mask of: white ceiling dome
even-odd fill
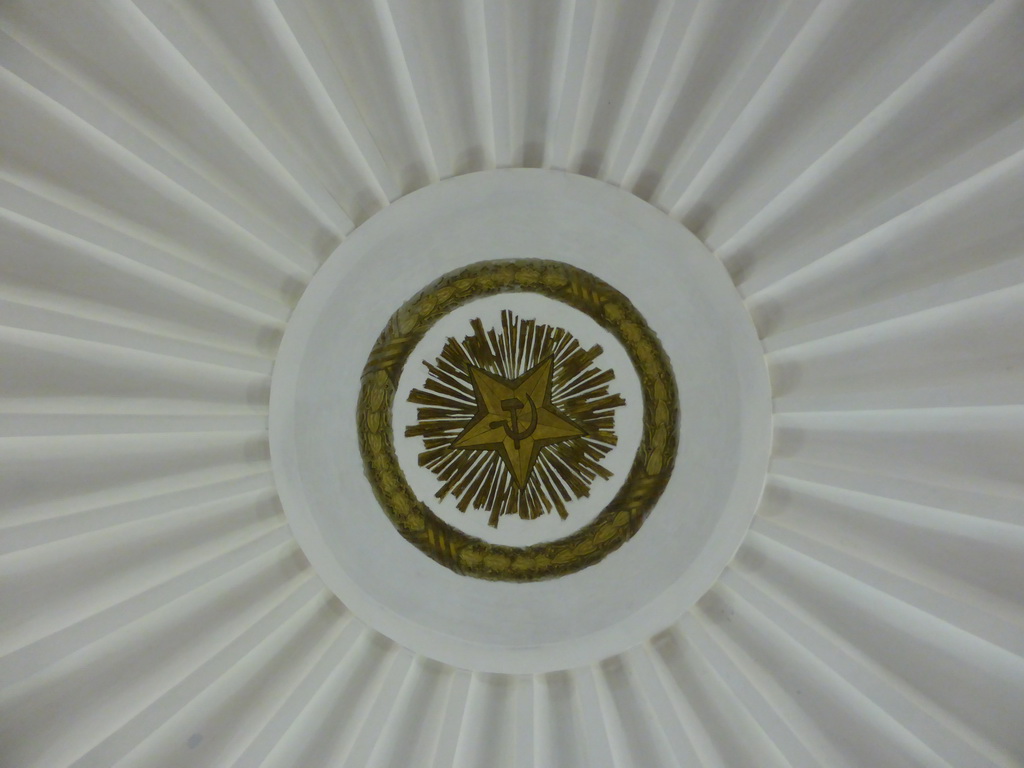
[[[697,0],[97,0],[93,2],[8,0],[0,5],[0,447],[0,764],[7,766],[346,766],[544,768],[703,766],[1024,766],[1024,3],[915,0],[728,2]],[[267,430],[280,339],[283,367],[315,282],[340,270],[353,291],[377,292],[391,279],[344,266],[345,255],[419,198],[444,206],[480,180],[521,178],[519,168],[646,209],[630,221],[644,237],[664,226],[679,232],[681,248],[731,280],[703,295],[747,330],[765,386],[741,401],[765,420],[764,461],[720,556],[630,624],[628,610],[573,651],[508,661],[456,653],[437,638],[422,643],[385,612],[344,587],[301,527]],[[647,276],[639,254],[629,298],[642,305],[682,284]],[[656,545],[646,526],[593,573]],[[426,258],[419,286],[453,266]],[[684,500],[672,487],[650,518]],[[672,325],[648,316],[671,350]]]

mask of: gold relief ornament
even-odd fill
[[[592,482],[599,477],[607,479],[612,475],[600,462],[617,442],[614,427],[614,409],[626,404],[621,396],[608,390],[615,373],[592,364],[604,352],[598,344],[585,350],[568,330],[521,319],[506,310],[501,313],[501,329],[485,330],[479,318],[470,321],[473,332],[461,342],[449,337],[435,363],[424,361],[429,374],[422,390],[414,388],[408,400],[418,406],[417,423],[405,430],[406,437],[422,436],[425,448],[418,462],[432,471],[442,483],[435,496],[441,501],[451,493],[458,499],[457,509],[464,514],[470,505],[490,511],[489,525],[497,528],[501,515],[515,515],[528,521],[555,510],[563,520],[569,516],[565,502],[588,496]]]
[[[587,431],[574,423],[556,409],[551,401],[553,359],[548,357],[521,377],[509,380],[474,366],[468,367],[478,410],[473,422],[450,444],[453,449],[471,450],[475,449],[494,450],[500,455],[518,487],[525,488],[539,457],[541,448],[587,435]],[[521,411],[526,422],[520,424]]]
[[[463,575],[486,579],[525,582],[561,576],[592,565],[626,542],[638,529],[666,487],[673,468],[678,438],[678,400],[671,365],[654,332],[624,295],[586,271],[558,262],[538,260],[481,262],[443,276],[407,302],[392,317],[376,342],[364,369],[358,406],[357,429],[367,478],[390,521],[405,538],[437,562]],[[591,522],[564,538],[521,547],[495,544],[467,534],[441,520],[410,488],[395,454],[392,409],[400,375],[412,351],[435,321],[472,299],[508,292],[533,292],[564,303],[588,315],[621,342],[638,374],[643,400],[643,431],[638,449],[628,473],[611,502]],[[600,426],[591,433],[585,420],[568,412],[565,403],[552,403],[552,389],[557,374],[554,355],[536,360],[528,369],[517,372],[485,364],[461,370],[472,386],[463,389],[465,412],[460,420],[440,407],[435,419],[422,419],[410,433],[424,437],[423,465],[446,456],[468,456],[475,451],[500,465],[511,480],[503,486],[492,482],[484,501],[496,526],[495,509],[528,517],[548,510],[543,500],[505,505],[498,498],[512,497],[529,486],[550,486],[544,498],[564,517],[565,492],[556,483],[577,482],[576,497],[586,495],[586,481],[611,475],[600,465],[601,447],[615,444],[610,415],[621,399],[601,388],[614,374],[600,371],[599,395],[590,401],[591,413]],[[480,499],[480,489],[467,480],[463,466],[462,489],[460,505]],[[585,370],[601,350],[588,350],[564,375]],[[431,378],[451,388],[453,372],[442,368],[443,353],[435,369],[445,376]],[[562,455],[562,475],[544,465],[546,457]],[[543,326],[515,321],[535,334]],[[427,385],[419,395],[439,394]],[[482,485],[488,475],[478,473],[475,479]]]

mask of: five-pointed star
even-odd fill
[[[497,450],[520,489],[525,486],[542,447],[585,435],[586,431],[557,411],[551,403],[553,360],[549,357],[517,379],[511,380],[487,372],[474,366],[469,369],[479,411],[473,420],[452,444],[453,448]]]

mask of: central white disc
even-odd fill
[[[308,558],[329,587],[367,624],[416,652],[456,666],[485,671],[538,673],[588,664],[642,642],[677,620],[713,583],[737,549],[749,525],[763,489],[771,439],[770,391],[762,348],[745,307],[722,265],[693,235],[666,215],[626,192],[586,178],[551,171],[501,170],[453,178],[406,196],[356,230],[324,264],[301,299],[286,330],[273,375],[270,428],[272,463],[289,523]],[[597,563],[567,575],[524,584],[463,576],[431,559],[405,539],[382,509],[365,474],[355,426],[362,371],[381,334],[398,309],[441,276],[483,261],[529,259],[560,262],[595,275],[629,300],[661,342],[676,377],[679,431],[675,465],[663,495],[632,537]],[[417,498],[453,527],[489,541],[519,546],[561,538],[592,521],[616,491],[636,453],[644,414],[636,370],[622,344],[580,311],[535,294],[500,294],[470,302],[442,317],[416,345],[401,372],[391,415],[396,456]],[[550,513],[530,520],[503,517],[495,528],[481,510],[460,511],[437,500],[438,478],[418,466],[423,439],[404,433],[418,418],[407,394],[425,383],[425,362],[435,359],[447,338],[464,338],[474,317],[493,328],[503,311],[570,330],[585,345],[603,347],[595,364],[615,370],[613,386],[627,403],[614,413],[619,442],[605,459],[612,476],[593,480],[589,495],[566,504],[566,519]]]

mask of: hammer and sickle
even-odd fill
[[[529,406],[530,414],[529,425],[523,430],[519,432],[519,411],[525,406],[522,401],[514,397],[501,401],[502,409],[509,412],[511,419],[511,424],[504,420],[491,422],[490,427],[503,426],[507,436],[512,438],[516,449],[520,448],[520,441],[531,436],[538,425],[538,413],[534,402],[528,393],[526,399]]]

